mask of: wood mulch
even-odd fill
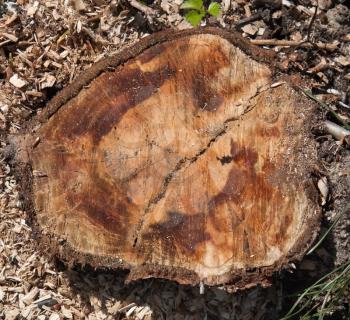
[[[168,28],[184,29],[192,27],[184,20],[180,8],[182,0],[143,1],[141,6],[133,1],[100,0],[6,1],[0,0],[0,230],[0,319],[113,319],[274,319],[285,305],[284,295],[306,279],[316,279],[336,265],[349,260],[350,244],[349,230],[350,212],[345,213],[331,235],[317,251],[303,260],[293,275],[285,275],[286,285],[282,287],[279,279],[271,288],[253,288],[242,293],[233,293],[217,288],[205,288],[203,295],[199,287],[180,286],[172,282],[154,279],[124,284],[125,273],[66,266],[41,251],[32,235],[28,216],[23,210],[16,179],[7,160],[9,151],[6,146],[6,135],[18,132],[28,118],[41,111],[49,99],[95,62],[151,33]],[[305,90],[310,90],[313,96],[329,106],[325,110],[320,103],[320,114],[334,123],[350,123],[350,10],[348,2],[331,0],[236,1],[222,0],[223,15],[217,20],[208,17],[202,25],[214,25],[237,31],[256,44],[277,52],[279,67],[289,74],[298,74],[296,83]],[[328,227],[336,214],[345,207],[350,198],[350,151],[346,141],[337,139],[320,125],[313,131],[318,142],[320,166],[317,170],[320,192],[320,200],[324,209],[324,226]],[[340,315],[345,317],[344,305],[339,305]]]

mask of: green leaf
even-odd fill
[[[211,2],[208,8],[208,13],[214,17],[217,18],[221,13],[221,7],[219,3],[215,2]]]
[[[180,9],[185,9],[194,10],[203,11],[203,1],[201,0],[186,0],[180,7]]]
[[[205,13],[203,12],[199,12],[195,10],[190,10],[185,16],[186,20],[193,26],[198,26],[205,15]]]

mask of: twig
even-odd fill
[[[345,137],[350,136],[350,131],[330,121],[327,120],[324,122],[327,132],[330,134],[336,139],[342,141],[343,141]]]
[[[7,33],[4,32],[0,35],[2,35],[2,37],[6,38],[12,41],[13,42],[17,42],[18,40],[18,38],[14,35]]]
[[[6,44],[12,41],[10,40],[6,40],[2,42],[0,42],[0,47],[1,47]]]
[[[315,11],[312,17],[308,27],[307,36],[307,41],[310,41],[310,37],[312,26],[314,22],[317,15],[318,9],[318,4],[315,8]]]
[[[262,19],[262,17],[261,13],[256,13],[258,14],[255,14],[249,17],[241,19],[242,20],[238,21],[236,25],[235,24],[235,28],[239,28],[249,23]]]
[[[299,47],[310,48],[317,47],[318,49],[322,49],[330,51],[334,51],[337,49],[338,43],[323,43],[321,42],[313,43],[302,41],[281,40],[273,39],[253,39],[249,41],[255,45],[281,46],[290,47]]]
[[[247,17],[240,20],[236,23],[234,27],[237,29],[242,27],[245,25],[255,21],[262,20],[260,19],[265,20],[269,18],[270,11],[267,9],[263,11]]]
[[[331,66],[326,60],[324,57],[321,57],[321,61],[315,66],[307,70],[308,73],[317,73],[326,69],[330,68]]]
[[[5,21],[5,26],[9,26],[11,24],[16,20],[17,20],[18,16],[18,15],[19,14],[15,13]]]
[[[346,104],[341,101],[338,101],[338,104],[343,107],[347,109],[350,109],[350,106]]]
[[[136,0],[129,0],[129,4],[136,9],[144,13],[144,14],[153,16],[157,14],[157,11],[147,6]]]

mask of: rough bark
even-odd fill
[[[129,279],[160,277],[175,280],[181,283],[217,285],[227,283],[240,287],[266,282],[273,273],[287,267],[289,263],[301,258],[314,238],[318,228],[319,209],[311,176],[316,161],[315,145],[310,133],[314,108],[285,82],[272,86],[279,79],[274,75],[273,54],[249,45],[240,37],[222,30],[208,28],[177,32],[164,32],[144,39],[136,46],[98,63],[55,97],[44,111],[31,121],[23,134],[12,139],[17,148],[16,163],[22,182],[25,201],[41,240],[64,259],[102,267],[130,269]]]

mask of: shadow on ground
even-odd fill
[[[157,279],[149,279],[124,283],[128,272],[120,271],[96,271],[85,269],[73,269],[64,271],[68,277],[74,293],[80,296],[84,306],[83,310],[87,313],[93,311],[97,303],[103,312],[115,316],[110,319],[124,319],[128,316],[132,319],[137,319],[137,312],[130,314],[131,308],[138,306],[149,306],[153,314],[144,319],[203,319],[268,320],[278,319],[277,312],[281,307],[281,295],[276,286],[265,288],[258,287],[235,293],[229,293],[221,288],[205,287],[204,294],[200,294],[200,287],[180,285],[172,281]]]

